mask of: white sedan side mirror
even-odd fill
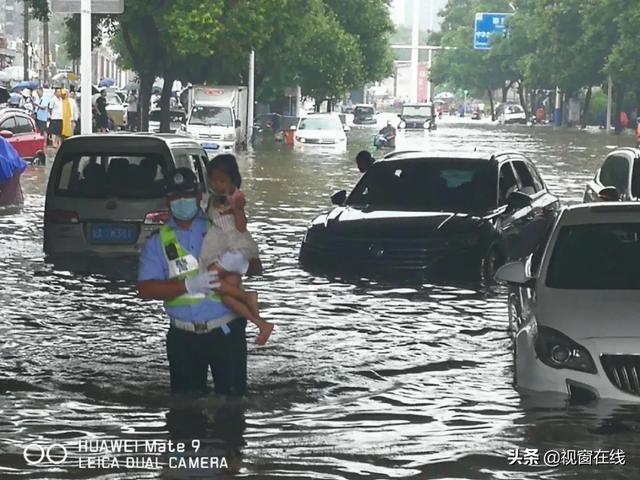
[[[510,262],[500,267],[497,271],[494,278],[497,282],[520,285],[527,283],[527,282],[532,279],[527,276],[525,266],[523,262]]]

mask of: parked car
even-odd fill
[[[182,136],[168,134],[156,135],[147,134],[111,134],[73,137],[63,142],[56,156],[50,173],[46,196],[44,228],[44,249],[46,254],[77,253],[128,255],[138,253],[147,238],[169,215],[165,199],[165,179],[170,172],[179,167],[191,167],[199,180],[203,194],[203,207],[208,199],[206,180],[206,153],[196,141]]]
[[[294,147],[300,149],[323,147],[328,147],[336,150],[345,151],[347,143],[346,131],[350,128],[342,123],[340,116],[329,114],[315,114],[307,117],[300,118],[296,126],[290,127],[294,132]]]
[[[591,181],[587,184],[583,198],[583,202],[616,201],[640,201],[640,148],[620,148],[609,153],[601,167]]]
[[[185,122],[186,120],[186,115],[184,111],[180,109],[170,109],[170,133],[176,133]],[[149,132],[160,133],[161,113],[161,109],[152,109],[149,114]]]
[[[500,124],[526,124],[527,120],[525,112],[521,105],[514,103],[506,103],[498,106],[496,110],[496,116]]]
[[[30,160],[43,165],[46,161],[45,151],[46,143],[45,137],[40,133],[37,130],[34,120],[22,110],[16,109],[5,109],[0,111],[0,135],[7,140],[24,160]]]
[[[509,284],[515,289],[509,298],[509,309],[514,336],[516,382],[520,388],[533,391],[552,392],[582,400],[604,398],[640,403],[640,323],[637,316],[640,296],[640,207],[638,203],[625,202],[613,204],[588,204],[571,207],[563,211],[545,249],[540,249],[527,264],[520,262],[508,263],[498,270],[495,278]]]
[[[402,106],[401,112],[398,116],[400,120],[398,127],[401,129],[418,129],[422,130],[425,129],[431,130],[436,128],[435,111],[434,103],[407,103]]]
[[[545,240],[559,209],[558,199],[549,192],[532,162],[519,152],[509,152],[490,155],[449,153],[443,154],[423,152],[395,152],[376,162],[363,176],[349,195],[343,190],[332,195],[333,210],[319,216],[312,221],[303,240],[300,252],[300,263],[305,269],[339,272],[370,272],[376,275],[394,272],[413,272],[444,277],[492,279],[496,267],[507,261],[529,255]]]
[[[354,109],[353,114],[354,115],[353,122],[354,124],[369,125],[375,125],[377,122],[375,109],[373,105],[365,104],[357,104]]]

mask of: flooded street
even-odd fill
[[[331,207],[329,197],[336,190],[352,188],[359,176],[354,160],[357,151],[370,147],[375,130],[355,127],[349,133],[348,154],[296,152],[266,139],[240,160],[251,230],[260,246],[266,275],[249,283],[259,294],[264,318],[277,326],[266,347],[249,346],[249,396],[241,405],[212,399],[171,399],[165,341],[168,321],[159,302],[145,302],[135,297],[135,264],[112,265],[100,274],[87,264],[71,269],[46,262],[42,252],[42,230],[47,168],[32,167],[22,176],[26,204],[20,212],[0,212],[0,270],[3,275],[0,308],[0,478],[120,478],[465,479],[640,479],[640,408],[600,402],[586,406],[572,406],[548,396],[524,396],[514,389],[505,290],[499,287],[488,291],[476,285],[387,284],[365,280],[347,283],[308,274],[298,268],[298,250],[309,220]],[[437,131],[402,134],[397,149],[521,150],[535,162],[551,190],[566,204],[581,202],[585,185],[613,146],[634,144],[633,136],[613,137],[593,131],[553,130],[549,127],[504,127],[446,118]],[[135,439],[186,440],[199,439],[210,454],[225,455],[230,467],[217,473],[134,469],[80,469],[71,449],[66,463],[49,467],[26,466],[21,452],[31,442],[74,444],[80,439]],[[508,451],[514,449],[626,450],[627,466],[535,467],[509,464]],[[248,326],[252,339],[257,330]]]

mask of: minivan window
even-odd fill
[[[566,226],[561,229],[554,246],[546,277],[546,285],[550,288],[588,290],[635,290],[640,288],[640,223],[627,223],[619,224],[606,223],[588,225]]]
[[[105,198],[110,197],[139,198],[156,198],[164,196],[167,167],[164,157],[160,154],[135,155],[123,154],[98,154],[92,155],[72,154],[64,156],[55,181],[57,195],[71,197]]]

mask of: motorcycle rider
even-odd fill
[[[395,148],[396,128],[392,125],[391,121],[387,121],[386,126],[381,129],[378,133],[385,139],[387,147]]]

